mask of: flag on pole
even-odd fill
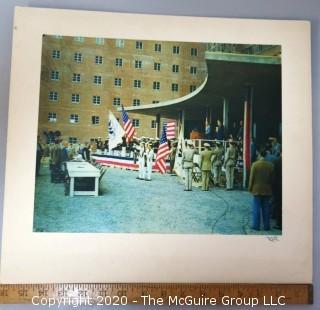
[[[126,138],[127,143],[130,142],[135,134],[135,130],[130,119],[129,118],[127,113],[124,109],[123,104],[122,107],[122,119],[125,132]]]
[[[184,173],[182,165],[182,156],[184,149],[184,142],[183,131],[180,129],[178,137],[178,143],[175,160],[174,166],[174,170],[177,175],[181,178],[183,177]]]
[[[109,141],[109,150],[113,149],[113,148],[117,147],[118,144],[122,143],[122,138],[125,134],[125,132],[115,117],[111,111],[109,111],[109,121],[108,125]]]
[[[165,164],[166,159],[170,152],[170,150],[168,146],[167,139],[166,131],[166,127],[164,124],[162,133],[158,150],[156,157],[156,165],[161,173],[164,174],[166,171],[166,162]]]
[[[168,121],[163,124],[167,127],[166,128],[167,139],[174,139],[175,137],[176,125],[176,121],[174,120],[166,120]]]

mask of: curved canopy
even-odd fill
[[[260,97],[275,87],[281,86],[281,58],[274,56],[246,55],[206,52],[206,58],[208,74],[202,85],[193,92],[185,96],[171,100],[160,102],[156,104],[151,104],[134,107],[126,107],[126,111],[154,116],[159,115],[165,118],[177,118],[178,112],[182,110],[188,111],[188,115],[197,114],[203,114],[206,109],[212,105],[221,104],[225,98],[232,104],[243,103],[245,94],[245,88],[249,85],[254,87],[255,93],[260,92]]]

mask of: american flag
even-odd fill
[[[166,120],[168,121],[163,124],[165,125],[167,129],[166,133],[167,135],[167,139],[173,139],[175,138],[176,122],[175,120]]]
[[[132,139],[135,134],[135,130],[131,122],[131,121],[128,116],[127,112],[125,111],[123,105],[122,108],[122,119],[125,132],[126,136],[126,141],[128,142]]]
[[[156,165],[161,173],[164,174],[166,171],[166,165],[165,161],[167,157],[170,152],[167,141],[166,127],[164,124],[162,133],[158,150],[156,158]]]

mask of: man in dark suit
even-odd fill
[[[253,224],[252,228],[255,230],[260,230],[260,211],[261,209],[263,221],[264,230],[270,230],[270,199],[272,195],[273,171],[273,164],[265,160],[266,152],[265,150],[261,150],[259,155],[259,159],[252,165],[249,182],[249,190],[253,196]]]
[[[276,226],[274,228],[282,230],[282,154],[280,150],[280,157],[273,163],[274,165],[274,175],[273,192],[273,196],[275,211],[276,222]]]

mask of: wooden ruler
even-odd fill
[[[216,304],[231,305],[252,305],[303,304],[312,304],[313,300],[313,289],[312,285],[306,284],[205,284],[132,284],[127,284],[16,284],[0,285],[0,303],[23,304],[54,305],[118,305],[135,304],[133,303],[148,305],[212,305]]]

